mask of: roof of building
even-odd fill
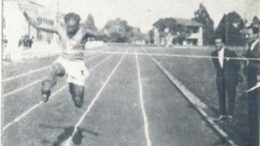
[[[178,24],[186,26],[196,26],[201,27],[204,25],[194,20],[181,18],[175,18],[175,19],[177,23]]]

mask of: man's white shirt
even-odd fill
[[[260,82],[257,82],[255,86],[250,89],[247,90],[247,92],[250,92],[254,90],[259,88],[260,86]],[[259,41],[259,39],[255,40],[254,44],[253,42],[250,48],[250,51],[253,51],[255,47]]]
[[[221,68],[225,67],[224,66],[224,58],[225,48],[224,47],[220,49],[218,53],[218,58]]]
[[[257,39],[251,46],[250,50],[253,51],[253,50],[259,41],[259,39]]]

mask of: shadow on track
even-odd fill
[[[63,129],[63,133],[62,133],[58,136],[56,141],[51,145],[53,146],[62,146],[60,145],[64,142],[72,135],[74,128],[73,126],[66,127],[64,126],[58,126],[44,125],[40,124],[39,126],[40,128],[55,129]],[[73,144],[78,145],[80,145],[82,141],[83,137],[84,139],[83,132],[84,132],[88,133],[92,135],[96,136],[100,135],[98,133],[87,129],[82,128],[78,128],[77,133],[73,136],[72,140]],[[47,140],[43,140],[42,142],[46,144],[46,143],[50,143],[48,144],[52,143]]]

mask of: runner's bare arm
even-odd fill
[[[47,24],[41,23],[40,18],[35,15],[32,14],[28,12],[24,11],[24,13],[23,13],[28,22],[34,27],[39,30],[40,30],[52,33],[57,33],[58,35],[58,30],[54,24],[50,25],[51,24]]]

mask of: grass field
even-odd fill
[[[150,47],[140,46],[108,46],[92,51],[85,58],[86,62],[86,66],[90,69],[91,75],[86,82],[86,93],[83,109],[76,109],[73,105],[65,83],[65,79],[61,79],[53,92],[53,97],[48,103],[44,104],[40,101],[39,92],[41,80],[48,74],[48,70],[44,69],[37,72],[31,72],[40,68],[48,66],[54,61],[56,57],[30,60],[21,63],[4,66],[3,71],[3,88],[2,117],[4,117],[2,122],[3,140],[2,144],[5,146],[13,145],[26,146],[46,146],[50,145],[55,146],[64,145],[71,138],[71,145],[80,145],[84,146],[93,145],[115,145],[178,146],[225,146],[228,144],[223,142],[221,137],[205,120],[191,104],[169,80],[145,53],[155,53],[189,55],[210,55],[212,50],[204,49],[187,49]],[[152,56],[159,62],[174,76],[199,98],[210,107],[206,112],[212,117],[217,116],[218,110],[218,101],[215,80],[215,73],[211,59],[188,58],[163,56]],[[223,125],[219,125],[231,138],[237,144],[243,146],[247,145],[247,137],[248,133],[247,124],[247,102],[245,97],[239,97],[246,88],[244,81],[239,87],[234,122]],[[73,135],[75,128],[77,132]],[[243,54],[240,49],[239,54]]]

